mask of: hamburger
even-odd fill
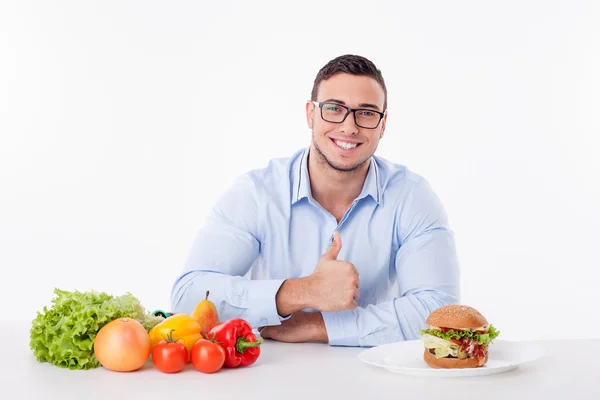
[[[488,359],[488,346],[500,333],[493,325],[489,324],[486,318],[474,308],[464,305],[447,305],[437,309],[430,314],[426,321],[428,328],[421,330],[421,337],[425,346],[424,353],[424,360],[431,368],[476,368],[485,365]]]

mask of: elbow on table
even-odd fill
[[[197,284],[198,277],[204,273],[201,271],[191,271],[183,274],[176,278],[171,289],[171,312],[176,313],[174,314],[181,313],[191,314],[197,304],[200,300],[197,297],[197,290],[193,290],[194,285]]]
[[[458,293],[454,291],[430,290],[426,290],[418,293],[415,296],[416,300],[421,304],[419,308],[424,325],[424,322],[432,312],[441,307],[452,304],[459,304],[460,300],[460,297]]]
[[[405,313],[398,314],[399,322],[399,327],[405,340],[411,340],[418,339],[421,333],[421,329],[426,329],[428,325],[426,321],[429,315],[437,309],[446,305],[459,303],[460,298],[456,293],[452,293],[436,290],[426,290],[418,292],[406,297],[398,299],[401,302],[407,301],[411,304],[410,308],[414,314],[410,317]],[[397,303],[396,307],[400,306]]]
[[[456,290],[450,290],[446,291],[442,290],[432,290],[423,292],[431,301],[431,306],[434,309],[430,309],[429,313],[440,307],[451,304],[458,304],[460,301],[460,293]]]

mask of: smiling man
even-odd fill
[[[387,117],[387,90],[381,73],[371,61],[361,56],[345,55],[332,60],[319,71],[314,82],[311,100],[306,103],[307,125],[312,131],[311,145],[288,158],[272,160],[265,168],[246,173],[221,197],[194,241],[186,266],[172,287],[173,312],[190,313],[207,292],[217,307],[220,319],[243,318],[260,331],[262,337],[285,342],[318,342],[347,346],[371,346],[417,338],[429,314],[440,306],[459,302],[459,270],[454,241],[443,206],[426,180],[406,167],[373,155],[385,133]]]

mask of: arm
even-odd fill
[[[459,302],[459,266],[456,254],[454,236],[448,225],[446,214],[439,200],[425,180],[421,178],[400,211],[397,224],[398,234],[401,245],[396,255],[395,267],[400,288],[401,296],[385,302],[349,310],[322,314],[330,345],[355,346],[373,346],[397,341],[417,339],[428,315],[440,306]]]
[[[208,217],[206,224],[197,234],[183,272],[174,282],[171,293],[172,309],[174,313],[191,313],[195,307],[205,296],[206,291],[210,290],[210,299],[215,305],[221,320],[239,317],[245,319],[253,326],[280,324],[282,318],[278,315],[275,297],[284,280],[250,280],[244,277],[258,256],[260,249],[258,226],[260,215],[258,193],[255,183],[249,177],[243,177],[236,182],[233,187],[222,196]]]

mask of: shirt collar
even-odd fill
[[[300,154],[300,159],[296,164],[292,178],[292,186],[293,190],[291,203],[292,205],[304,198],[308,198],[309,200],[313,200],[310,185],[307,162],[309,153],[309,147]],[[357,199],[359,200],[369,196],[380,205],[381,201],[381,186],[380,172],[375,157],[371,157],[370,162],[370,166],[362,190]]]

